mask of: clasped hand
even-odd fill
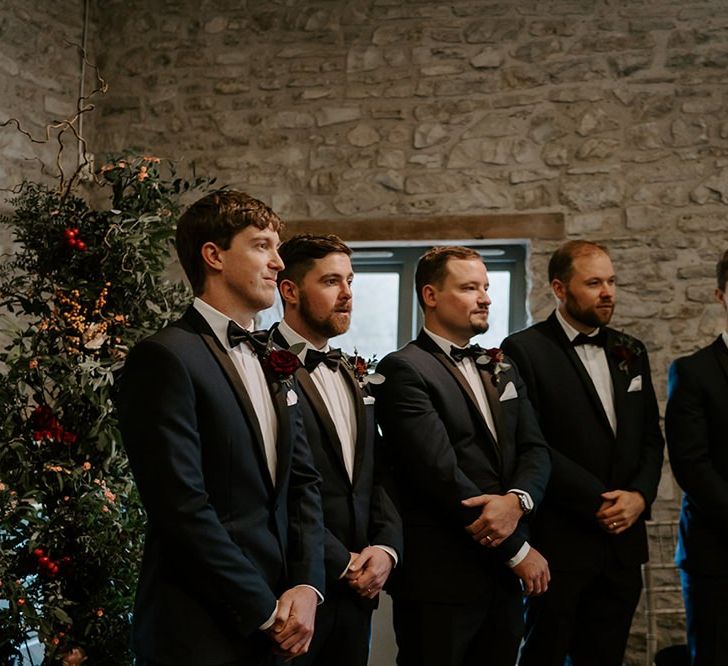
[[[373,546],[367,546],[359,554],[351,552],[351,560],[345,576],[348,583],[360,596],[371,599],[375,598],[381,591],[392,569],[394,563],[391,556],[384,549]]]
[[[279,599],[274,624],[265,631],[275,643],[274,652],[288,661],[307,652],[313,635],[318,598],[315,591],[311,588],[306,586],[297,586],[284,592]]]
[[[523,513],[520,507],[519,498],[514,494],[510,493],[505,495],[499,495],[485,494],[465,499],[461,502],[465,507],[482,507],[481,514],[478,518],[465,528],[474,540],[487,547],[497,547],[514,532]]]
[[[636,491],[613,490],[608,492],[602,493],[601,497],[603,501],[595,516],[602,528],[609,533],[615,535],[623,533],[633,525],[646,508],[646,504],[642,494]]]

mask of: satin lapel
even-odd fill
[[[325,404],[309,373],[303,368],[298,370],[296,376],[302,391],[309,402],[314,413],[325,434],[324,439],[328,444],[334,453],[344,475],[349,478],[344,461],[341,444],[339,438],[335,425]]]
[[[603,426],[606,427],[610,434],[614,435],[606,413],[593,383],[585,367],[556,317],[553,313],[549,318],[553,333],[564,352],[575,369],[596,411]]]
[[[469,384],[462,373],[458,370],[455,364],[452,360],[427,334],[423,332],[419,336],[417,340],[418,344],[424,349],[433,355],[436,359],[451,375],[459,385],[470,402],[471,407],[477,415],[489,440],[492,444],[495,451],[499,454],[498,446],[494,439],[478,405],[477,400]]]
[[[726,376],[726,379],[728,379],[728,349],[723,341],[722,336],[719,336],[716,341],[712,345],[719,362]]]
[[[340,441],[335,425],[325,404],[308,371],[300,367],[296,372],[296,378],[302,392],[309,403],[317,420],[324,432],[324,440],[333,451],[340,465],[342,473],[348,478]],[[289,345],[275,324],[271,330],[271,334],[275,343],[284,349],[288,349]]]
[[[491,373],[479,369],[479,373],[493,418],[497,437],[496,445],[499,450],[504,447],[509,438],[505,427],[500,397],[496,388],[492,382],[492,377]]]
[[[268,466],[262,433],[259,422],[252,403],[238,372],[228,354],[203,318],[194,308],[190,307],[184,316],[185,319],[201,337],[204,342],[220,365],[246,417],[253,434],[261,468],[261,473],[270,490],[274,490]]]
[[[631,379],[630,373],[624,371],[619,368],[619,363],[612,350],[614,342],[614,332],[607,328],[607,341],[605,349],[613,388],[614,404],[617,426],[616,436],[618,437],[619,433],[619,424],[622,420],[629,383]]]
[[[290,451],[292,442],[289,409],[287,402],[288,389],[285,386],[279,385],[276,391],[268,382],[268,386],[276,414],[278,424],[276,444],[277,457],[276,472],[276,482],[275,491],[278,495],[285,485],[284,481],[287,475],[291,459]]]
[[[366,444],[367,428],[366,409],[364,403],[364,396],[358,382],[352,372],[341,363],[339,369],[353,396],[357,430],[354,455],[354,465],[352,477],[352,484],[356,483],[364,456],[364,452]]]

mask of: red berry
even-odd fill
[[[76,249],[80,251],[84,251],[86,250],[86,246],[85,242],[81,240],[77,240],[76,243]]]
[[[75,234],[73,230],[69,228],[67,228],[64,230],[64,234],[68,239],[73,238]]]
[[[52,575],[56,575],[59,571],[59,568],[57,564],[54,563],[49,566],[49,571]]]
[[[71,237],[68,240],[68,245],[73,248],[76,247],[78,241],[75,238]]]
[[[44,556],[44,552],[42,548],[37,548],[33,551],[34,557],[35,555],[38,559],[39,558]]]
[[[38,561],[39,565],[43,567],[45,567],[49,565],[50,561],[50,559],[46,556],[41,556]]]
[[[80,228],[73,228],[74,235],[78,235],[80,230],[78,229]]]

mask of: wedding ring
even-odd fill
[[[490,535],[486,535],[485,538],[488,543],[492,542],[492,537]]]
[[[612,522],[611,524],[611,528],[614,529],[617,527],[617,523],[616,522]]]

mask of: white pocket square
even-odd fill
[[[297,404],[298,400],[298,395],[295,390],[289,389],[288,394],[287,392],[286,398],[287,406],[292,406]]]
[[[505,387],[503,392],[500,396],[499,400],[502,402],[516,398],[518,394],[512,381],[509,381]]]
[[[634,392],[642,390],[642,379],[641,375],[636,375],[631,381],[628,388],[628,392]]]
[[[375,402],[375,397],[373,396],[364,396],[363,399],[363,404],[366,405],[373,405]]]

